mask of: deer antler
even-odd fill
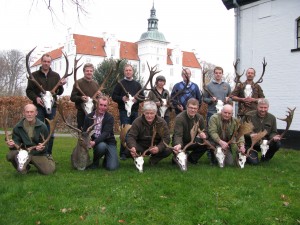
[[[213,98],[214,96],[208,89],[205,83],[205,79],[206,73],[210,70],[204,70],[204,65],[202,68],[202,86],[203,90],[205,90],[210,96],[211,97]]]
[[[81,55],[81,57],[77,59],[75,55],[74,64],[74,82],[76,89],[82,94],[80,95],[86,96],[86,95],[81,89],[79,86],[78,82],[77,81],[77,71],[83,64],[83,63],[78,66],[77,65],[80,60],[82,57]]]
[[[28,75],[27,74],[27,79],[33,82],[37,87],[38,88],[39,88],[42,93],[45,94],[46,92],[44,88],[43,89],[42,85],[39,84],[32,74],[30,69],[29,60],[31,54],[36,48],[35,46],[26,56],[26,67]]]
[[[253,131],[254,126],[253,126],[252,122],[245,122],[243,123],[239,126],[239,127],[237,131],[236,140],[238,141],[240,138],[241,137],[245,135],[246,134],[248,134]]]
[[[57,113],[54,118],[55,119],[50,120],[47,118],[45,118],[49,124],[50,126],[50,130],[47,138],[45,140],[42,135],[43,143],[42,141],[41,145],[45,146],[49,141],[54,132],[58,121],[59,116]],[[33,146],[26,149],[26,150],[30,152],[32,150],[36,148],[38,146]]]
[[[281,138],[286,134],[289,129],[293,119],[295,108],[296,110],[296,107],[293,109],[288,108],[288,112],[287,110],[288,115],[285,116],[287,117],[283,119],[277,118],[278,119],[286,122],[286,128],[282,134],[280,135],[280,139]]]
[[[267,131],[265,130],[263,131],[261,131],[256,134],[257,135],[252,135],[251,138],[251,146],[247,151],[248,153],[249,149],[253,149],[254,145],[260,141],[267,133]]]
[[[96,100],[96,95],[97,97],[98,92],[102,93],[102,90],[105,89],[105,86],[108,80],[111,76],[112,75],[114,70],[113,66],[111,66],[109,72],[106,74],[104,79],[102,83],[98,89],[94,94],[92,97],[92,99]]]
[[[144,101],[145,99],[140,98],[140,93],[143,93],[143,91],[148,90],[152,90],[153,88],[153,79],[156,74],[162,72],[157,70],[157,65],[154,66],[150,68],[149,63],[148,65],[148,61],[147,64],[149,71],[150,72],[149,77],[145,84],[145,85],[133,96],[137,99],[141,101]],[[150,83],[151,88],[149,89],[146,88],[149,83]]]
[[[56,90],[59,88],[61,80],[67,78],[67,77],[72,75],[73,73],[73,69],[71,73],[68,73],[69,67],[69,62],[67,57],[65,53],[63,51],[62,53],[66,61],[66,70],[64,75],[54,87],[51,91],[50,91],[52,95],[55,95],[56,94]]]
[[[194,122],[194,124],[191,130],[190,131],[191,141],[183,148],[183,152],[185,152],[186,149],[193,144],[195,144],[194,140],[197,134],[199,126],[199,122],[197,121],[198,122]]]
[[[259,84],[257,83],[262,83],[264,74],[265,73],[265,69],[267,65],[266,60],[265,62],[265,58],[264,58],[262,63],[263,65],[263,69],[261,77],[259,78],[257,82],[256,81],[254,85]]]
[[[240,61],[240,59],[236,59],[236,60],[233,64],[235,71],[236,77],[235,75],[234,81],[236,85],[234,86],[236,86],[240,83],[241,85],[242,81],[241,83],[240,79],[243,75],[245,71],[245,69],[242,74],[239,74],[237,71],[237,67]]]

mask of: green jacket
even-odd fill
[[[190,131],[194,125],[194,122],[198,122],[199,123],[199,127],[203,132],[205,128],[205,123],[203,117],[199,114],[198,113],[193,117],[195,118],[189,118],[186,110],[176,116],[175,120],[174,131],[173,142],[173,146],[180,144],[183,147],[191,141]]]
[[[231,139],[238,127],[238,119],[234,118],[230,118],[232,119],[228,122],[228,125],[226,131],[223,132],[222,126],[223,128],[223,123],[220,112],[212,116],[211,117],[209,121],[208,127],[208,131],[210,139],[214,142],[218,144],[220,140],[228,142]],[[233,142],[237,142],[238,144],[246,142],[244,140],[244,139],[243,135],[239,140],[235,140],[235,138],[234,137]]]
[[[44,138],[46,139],[48,135],[48,129],[46,125],[43,122],[36,118],[36,121],[34,129],[34,135],[33,140],[30,139],[24,127],[23,123],[25,119],[24,117],[23,119],[19,121],[13,129],[13,131],[12,138],[15,143],[16,144],[23,147],[29,147],[34,146],[39,144],[37,143],[42,143]],[[46,145],[43,151],[39,151],[33,150],[31,152],[32,155],[45,155],[46,153],[47,145]],[[13,150],[15,149],[10,149]]]
[[[265,138],[269,140],[273,138],[274,136],[278,134],[277,131],[277,127],[276,120],[275,116],[269,113],[263,118],[260,118],[258,115],[257,110],[253,110],[255,111],[251,111],[246,114],[246,119],[247,121],[251,121],[254,127],[253,132],[256,133],[265,130],[268,132]]]

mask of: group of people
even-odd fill
[[[207,152],[212,165],[216,163],[215,156],[204,143],[205,139],[215,146],[219,146],[226,151],[225,164],[234,165],[233,145],[237,145],[238,151],[245,153],[251,145],[251,136],[256,135],[259,131],[266,130],[267,134],[264,138],[271,141],[267,155],[261,157],[261,161],[269,161],[280,147],[280,137],[277,133],[276,120],[274,116],[268,112],[269,104],[259,84],[254,83],[255,71],[252,67],[246,71],[246,82],[237,85],[232,92],[230,85],[223,80],[223,68],[215,67],[213,80],[206,86],[202,94],[197,84],[191,82],[191,71],[187,68],[182,70],[182,81],[174,85],[171,95],[164,87],[166,80],[162,75],[156,77],[155,86],[150,92],[142,107],[142,113],[139,117],[138,111],[141,100],[137,98],[130,99],[129,95],[133,96],[142,88],[140,83],[133,79],[134,71],[133,66],[127,63],[124,67],[124,79],[117,83],[112,93],[111,97],[118,105],[121,126],[127,124],[132,125],[125,137],[125,145],[120,144],[119,156],[121,160],[137,157],[141,155],[150,155],[149,163],[153,165],[173,154],[172,163],[176,160],[176,155],[184,149],[188,154],[187,159],[189,163],[196,164],[203,154]],[[71,99],[75,104],[77,111],[77,127],[84,131],[94,123],[94,131],[90,141],[90,146],[93,150],[93,162],[86,169],[100,168],[100,160],[103,156],[103,166],[110,171],[119,168],[119,160],[115,137],[113,129],[114,121],[113,115],[108,112],[109,98],[99,93],[99,84],[93,80],[94,66],[88,62],[83,68],[84,77],[77,81],[78,86],[74,85],[71,95]],[[53,119],[56,113],[56,104],[54,103],[51,115],[47,114],[44,107],[41,94],[35,83],[29,79],[26,94],[32,102],[24,107],[24,117],[13,129],[12,139],[6,140],[7,144],[11,151],[7,155],[7,159],[17,169],[16,158],[18,151],[15,146],[35,147],[34,151],[30,152],[30,163],[36,166],[39,172],[43,174],[52,174],[55,170],[55,163],[52,157],[53,135],[45,146],[41,146],[42,141],[40,132],[47,136],[50,128],[44,118]],[[40,69],[32,74],[37,82],[41,84],[45,90],[51,90],[55,85],[59,85],[55,96],[64,93],[63,85],[67,82],[51,69],[51,56],[47,54],[42,56]],[[237,101],[239,105],[238,116],[244,121],[251,121],[254,126],[253,132],[236,140],[231,141],[239,124],[238,119],[233,117],[233,110],[232,101]],[[97,93],[97,98],[94,102],[95,106],[92,113],[87,114],[82,105]],[[174,123],[174,132],[172,137],[169,130],[170,112],[174,107],[176,116]],[[247,160],[249,164],[259,164],[258,153],[253,150]],[[208,106],[207,118],[203,118],[198,112],[203,100]],[[246,84],[250,84],[252,88],[252,95],[245,97],[244,90]],[[219,99],[225,104],[220,114],[216,112],[216,105]],[[159,111],[164,99],[167,103],[167,109],[163,116]],[[125,107],[128,101],[134,101],[129,115]],[[197,123],[196,137],[192,136],[191,130],[195,127]],[[253,149],[260,151],[258,143]],[[31,168],[28,164],[25,173]]]

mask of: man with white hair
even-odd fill
[[[155,102],[151,101],[145,101],[143,107],[143,114],[134,120],[130,129],[128,132],[126,141],[127,147],[130,151],[130,153],[133,158],[137,157],[147,151],[146,155],[151,155],[149,161],[151,165],[154,165],[164,158],[168,157],[171,153],[171,150],[166,148],[164,142],[169,145],[170,139],[170,135],[168,126],[165,120],[157,115],[157,106]]]
[[[23,114],[24,118],[19,121],[13,129],[12,139],[5,141],[10,149],[10,150],[6,157],[8,161],[12,163],[12,165],[18,170],[18,164],[16,160],[19,153],[19,149],[17,149],[17,146],[26,147],[26,148],[36,146],[34,149],[29,152],[29,163],[34,165],[37,169],[39,173],[46,175],[53,173],[55,170],[55,163],[52,158],[46,153],[47,145],[42,145],[43,141],[43,136],[45,139],[48,135],[48,129],[46,125],[36,117],[38,112],[36,106],[32,104],[27,104],[24,108]],[[30,165],[26,163],[27,165],[25,169],[21,173],[25,174],[30,170]]]
[[[269,101],[266,99],[259,99],[256,110],[248,112],[244,119],[251,122],[254,126],[253,132],[249,135],[245,135],[246,145],[248,149],[251,145],[251,136],[255,136],[258,132],[266,130],[267,132],[266,136],[262,138],[269,141],[269,148],[266,154],[261,156],[261,161],[268,161],[273,158],[274,154],[278,151],[281,145],[280,140],[280,135],[278,135],[277,130],[276,120],[275,116],[268,112],[269,108]],[[247,158],[247,163],[254,165],[259,164],[258,153],[254,151],[251,151],[250,157]],[[260,151],[260,143],[254,144],[254,148],[256,151]]]
[[[245,153],[244,139],[243,135],[239,140],[235,140],[233,136],[238,127],[238,119],[233,118],[233,107],[227,103],[222,109],[221,113],[215,114],[210,118],[208,126],[208,131],[210,139],[215,146],[220,146],[225,152],[225,165],[233,165],[234,163],[232,149],[232,145],[237,144],[238,146],[238,151]],[[212,158],[216,157],[212,153]]]

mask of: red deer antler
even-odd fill
[[[50,91],[52,95],[55,95],[58,88],[59,88],[60,84],[61,81],[69,76],[71,76],[73,73],[73,69],[71,73],[68,73],[69,67],[69,62],[67,57],[65,53],[63,51],[62,53],[66,61],[66,70],[64,75],[54,87],[54,88]]]
[[[205,90],[210,96],[211,97],[213,98],[214,96],[207,88],[205,83],[205,79],[206,73],[210,70],[204,70],[204,65],[202,68],[202,86],[203,90]]]
[[[264,58],[262,63],[263,65],[263,69],[261,77],[259,78],[257,82],[256,81],[254,85],[259,84],[257,83],[262,83],[264,74],[265,73],[265,69],[267,65],[266,60],[265,62],[265,58]]]
[[[241,83],[240,79],[243,75],[245,71],[245,69],[242,74],[239,74],[237,71],[237,67],[240,61],[240,59],[237,59],[233,64],[235,71],[236,77],[235,75],[234,81],[236,85],[235,86],[239,85],[237,84],[242,84],[242,81]]]
[[[40,89],[40,91],[44,94],[46,93],[45,89],[42,87],[43,86],[39,84],[32,74],[30,69],[29,60],[31,54],[36,48],[35,46],[26,56],[26,67],[28,75],[27,74],[27,79],[32,81],[36,86],[36,87]]]

